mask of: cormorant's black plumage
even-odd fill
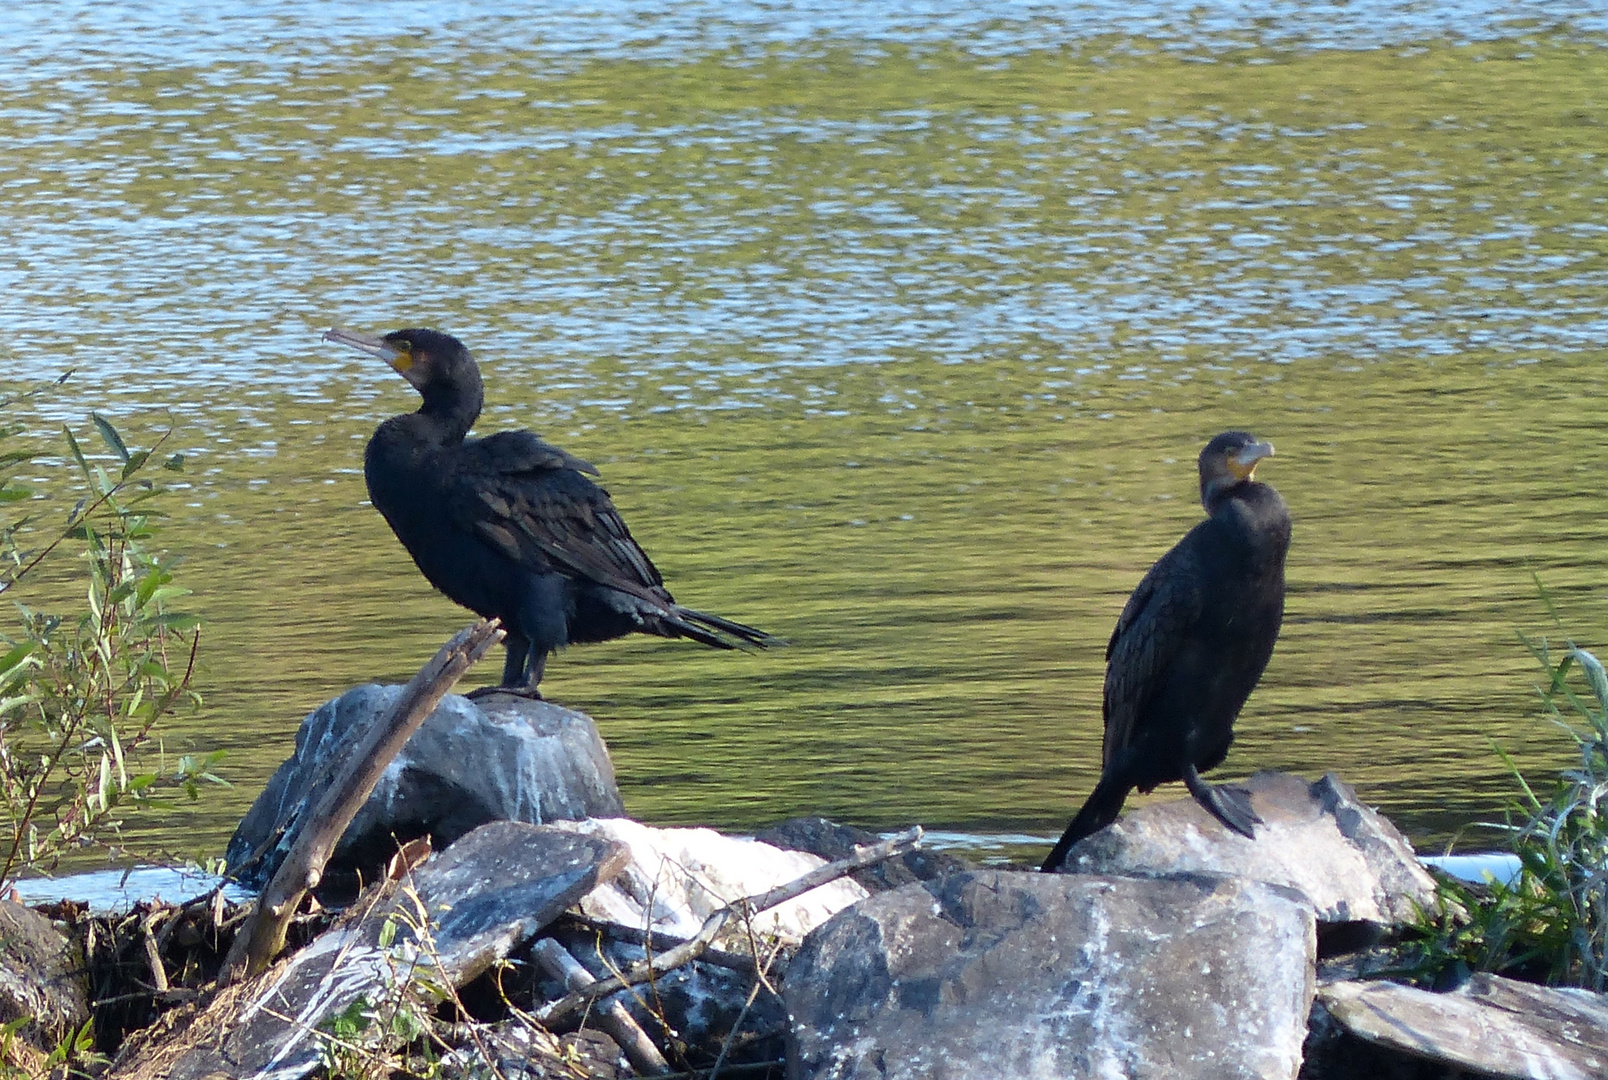
[[[1130,789],[1148,791],[1161,783],[1183,780],[1196,800],[1228,828],[1250,838],[1258,820],[1243,789],[1209,786],[1199,775],[1223,762],[1232,741],[1232,724],[1267,665],[1280,630],[1284,601],[1284,566],[1292,529],[1287,507],[1275,489],[1252,478],[1256,463],[1274,450],[1245,432],[1226,432],[1211,439],[1198,458],[1202,502],[1208,515],[1150,568],[1125,605],[1108,645],[1104,698],[1103,771],[1096,787],[1043,864],[1045,871],[1059,868],[1072,844],[1115,821]]]
[[[650,559],[632,537],[605,490],[587,477],[597,469],[527,431],[505,431],[483,438],[466,438],[483,405],[482,381],[474,358],[457,338],[432,330],[408,329],[375,338],[335,329],[324,336],[386,359],[424,398],[419,410],[383,421],[366,448],[365,475],[370,497],[430,583],[454,601],[486,617],[499,617],[506,631],[507,660],[500,688],[535,696],[549,653],[567,644],[602,641],[634,632],[692,639],[720,649],[778,644],[761,630],[676,604]]]

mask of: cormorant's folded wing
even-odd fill
[[[1198,566],[1189,544],[1182,541],[1152,566],[1128,599],[1106,650],[1107,672],[1104,689],[1104,725],[1103,762],[1107,763],[1130,743],[1151,696],[1162,682],[1161,676],[1172,663],[1201,614],[1202,596]]]
[[[605,490],[580,473],[597,471],[588,463],[546,443],[531,433],[513,430],[473,442],[456,479],[448,510],[459,526],[476,535],[508,559],[538,572],[559,572],[581,577],[659,603],[670,601],[659,572],[632,536]]]

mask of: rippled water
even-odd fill
[[[465,617],[427,589],[363,497],[360,449],[376,422],[415,400],[387,370],[317,340],[324,326],[434,325],[461,335],[483,360],[490,404],[480,430],[529,425],[601,466],[611,491],[682,601],[761,625],[794,641],[783,653],[738,658],[647,639],[573,650],[551,664],[548,694],[599,717],[637,816],[745,827],[808,811],[877,826],[913,821],[976,833],[1057,831],[1096,777],[1101,650],[1125,595],[1195,516],[1193,455],[1213,431],[1248,426],[1280,447],[1268,471],[1296,515],[1286,631],[1223,774],[1270,767],[1339,772],[1427,842],[1498,811],[1509,788],[1492,740],[1543,772],[1565,761],[1563,743],[1536,720],[1520,630],[1602,643],[1604,247],[1605,4],[1485,5],[905,5],[896,17],[859,4],[313,4],[288,0],[197,19],[188,5],[27,5],[0,17],[0,229],[5,378],[75,375],[28,420],[39,433],[98,408],[147,438],[171,417],[192,464],[169,531],[208,624],[205,712],[172,743],[227,746],[234,788],[155,840],[214,852],[288,745],[301,714],[356,681],[405,678]],[[1549,624],[1533,574],[1554,594],[1566,631]]]

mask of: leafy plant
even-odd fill
[[[322,1023],[321,1061],[331,1080],[375,1080],[400,1073],[429,1080],[441,1075],[439,1049],[451,1049],[439,1042],[431,1017],[432,1007],[453,993],[430,977],[427,971],[439,962],[423,901],[410,884],[399,888],[400,905],[385,917],[376,941],[385,966],[376,992],[357,998],[346,1009]]]
[[[1501,972],[1541,981],[1608,990],[1608,673],[1594,654],[1571,644],[1556,658],[1545,641],[1525,643],[1548,674],[1549,685],[1541,691],[1544,713],[1577,744],[1578,765],[1563,772],[1549,791],[1537,792],[1507,755],[1503,755],[1522,792],[1503,827],[1520,866],[1511,880],[1476,888],[1446,881],[1441,887],[1441,912],[1422,919],[1420,974],[1462,969]]]
[[[430,1018],[420,1004],[398,986],[391,986],[383,996],[389,1000],[371,1001],[366,997],[358,997],[344,1010],[320,1026],[325,1038],[321,1046],[322,1065],[332,1080],[378,1080],[403,1070],[407,1075],[431,1077],[436,1075],[436,1056],[428,1037],[431,1030]]]
[[[37,512],[0,519],[0,593],[12,598],[21,621],[17,632],[0,635],[0,887],[24,869],[50,870],[66,852],[116,836],[128,811],[160,804],[169,790],[196,797],[201,782],[222,783],[211,771],[218,754],[164,761],[156,729],[163,720],[201,703],[191,684],[200,637],[200,621],[171,607],[189,591],[174,583],[175,559],[157,554],[151,546],[157,516],[149,504],[165,490],[151,475],[157,462],[163,471],[182,471],[182,454],[158,457],[172,430],[147,449],[131,449],[109,420],[94,414],[90,420],[107,452],[108,464],[92,461],[70,429],[63,428],[62,440],[81,481],[81,495],[62,520],[48,525]],[[46,610],[43,601],[22,599],[48,558],[65,550],[79,554],[83,592],[82,608],[65,613]],[[0,428],[0,511],[36,500],[13,476],[34,454],[2,447],[21,433],[17,424]],[[59,592],[62,574],[55,574],[49,588]],[[17,401],[0,399],[0,415]]]

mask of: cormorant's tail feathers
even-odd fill
[[[676,605],[661,617],[660,622],[667,636],[686,637],[708,646],[727,650],[753,648],[760,649],[785,646],[787,642],[760,629],[715,615]]]
[[[1054,872],[1060,868],[1072,846],[1080,840],[1099,831],[1114,822],[1119,815],[1130,786],[1110,781],[1103,777],[1063,834],[1041,866],[1041,872]]]

